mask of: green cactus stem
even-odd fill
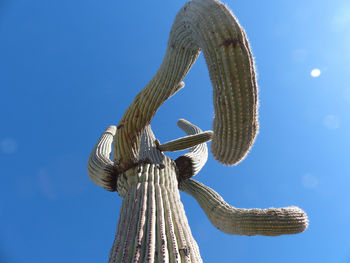
[[[205,164],[207,160],[208,156],[208,152],[207,147],[205,143],[201,143],[191,148],[189,152],[182,155],[175,160],[178,170],[178,179],[179,181],[190,178],[194,176],[199,173],[199,172]],[[201,134],[202,130],[198,127],[183,119],[179,119],[177,123],[178,126],[189,135]]]
[[[214,135],[211,149],[215,158],[222,163],[231,165],[240,162],[246,155],[253,143],[258,129],[257,115],[258,101],[258,96],[253,57],[244,31],[230,10],[219,2],[211,0],[190,1],[180,10],[176,17],[170,33],[167,50],[163,61],[157,73],[149,83],[136,97],[125,113],[118,125],[118,131],[115,141],[113,157],[115,161],[119,163],[119,170],[127,169],[137,162],[141,135],[143,128],[148,125],[159,107],[171,96],[183,87],[182,81],[202,50],[207,63],[213,88],[213,97],[215,112],[215,116],[213,124]]]
[[[195,198],[208,217],[212,224],[220,230],[228,234],[245,235],[251,236],[256,235],[274,236],[288,234],[294,234],[302,232],[308,227],[308,219],[304,211],[297,207],[274,208],[262,209],[244,209],[236,208],[227,204],[219,194],[212,189],[195,180],[188,179],[180,182],[179,189],[185,192]]]
[[[153,133],[149,125],[143,132],[141,140],[140,155],[142,159],[138,165],[122,174],[118,178],[118,193],[123,199],[116,236],[110,255],[109,263],[120,262],[202,262],[199,253],[198,247],[192,235],[179,194],[175,163],[169,158],[165,156],[158,150]]]
[[[89,157],[87,169],[90,178],[96,185],[100,186],[109,191],[116,191],[116,183],[117,179],[113,163],[110,159],[112,141],[116,133],[116,126],[109,126],[101,136],[92,151]]]
[[[212,189],[190,178],[197,174],[206,163],[208,156],[206,142],[212,139],[211,151],[216,159],[224,164],[231,165],[239,163],[246,156],[254,141],[258,130],[257,112],[258,106],[258,95],[253,57],[244,31],[230,10],[217,0],[193,0],[185,5],[177,15],[171,30],[165,57],[156,75],[138,95],[127,109],[117,127],[111,126],[102,134],[90,155],[87,166],[90,179],[96,184],[109,191],[116,191],[123,199],[115,238],[110,254],[109,263],[134,262],[202,262],[197,244],[192,235],[179,194],[179,189],[195,198],[214,226],[225,233],[243,235],[265,235],[270,236],[300,233],[308,227],[308,219],[304,211],[297,207],[258,209],[241,209],[230,206]],[[155,137],[149,124],[159,107],[169,98],[184,87],[183,79],[197,58],[201,49],[204,53],[213,87],[213,97],[215,113],[213,128],[214,132],[208,131],[204,132],[198,127],[183,119],[178,120],[178,125],[188,135],[161,145]],[[187,149],[190,151],[178,157],[175,161],[164,155],[164,151],[173,151]],[[113,146],[113,163],[109,158]]]
[[[199,144],[204,143],[211,140],[213,136],[213,132],[211,131],[205,131],[207,132],[203,132],[193,135],[191,135],[187,136],[161,144],[158,145],[158,149],[163,152],[170,152],[183,150],[194,147],[195,146]]]

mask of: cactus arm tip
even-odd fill
[[[87,165],[88,174],[91,181],[109,191],[116,191],[116,186],[117,176],[115,172],[115,168],[113,163],[110,159],[111,150],[112,142],[117,130],[117,126],[109,126],[102,134],[90,154]]]
[[[205,164],[207,160],[208,156],[208,151],[206,143],[207,140],[202,140],[190,149],[190,151],[182,155],[175,160],[179,173],[179,181],[195,176],[194,175],[198,174]],[[178,127],[182,129],[189,137],[194,136],[203,136],[205,133],[209,141],[212,137],[214,133],[211,131],[203,132],[200,128],[186,120],[180,118],[177,123]]]

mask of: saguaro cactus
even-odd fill
[[[219,229],[228,234],[249,235],[278,235],[300,233],[308,227],[308,220],[304,211],[296,207],[260,209],[241,209],[230,206],[215,191],[191,178],[199,172],[206,162],[208,154],[206,142],[212,140],[211,151],[216,159],[223,164],[234,165],[243,160],[254,142],[258,128],[257,114],[258,96],[253,57],[244,31],[230,10],[218,1],[212,0],[193,0],[185,5],[178,13],[172,27],[164,60],[155,76],[143,90],[137,95],[117,126],[111,126],[103,133],[90,155],[88,163],[88,175],[93,182],[109,191],[116,191],[123,199],[115,240],[111,249],[109,262],[202,262],[197,245],[192,235],[179,194],[179,189],[193,196],[198,202],[212,223]],[[186,132],[187,136],[162,144],[155,137],[151,129],[150,123],[158,108],[171,96],[185,86],[182,81],[198,56],[201,49],[204,53],[213,86],[213,97],[215,112],[213,131],[202,132],[198,127],[182,119],[178,121],[178,126]],[[187,153],[173,161],[162,152],[190,149]],[[113,163],[110,158],[113,143]]]

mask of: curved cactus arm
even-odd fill
[[[189,152],[182,155],[175,160],[175,162],[179,171],[179,181],[189,178],[199,173],[199,172],[205,164],[207,160],[208,156],[208,151],[207,146],[205,142],[201,143],[192,148]],[[179,119],[177,123],[178,127],[182,129],[186,134],[191,135],[201,134],[203,132],[200,128],[184,119]]]
[[[138,152],[142,130],[149,124],[159,107],[170,97],[182,87],[182,81],[197,58],[202,48],[213,87],[213,97],[215,112],[213,126],[214,134],[211,150],[216,160],[229,165],[236,164],[244,158],[255,140],[258,127],[257,117],[258,99],[257,87],[253,57],[244,31],[230,10],[220,2],[213,0],[195,0],[186,4],[177,14],[171,30],[166,53],[163,61],[157,73],[149,83],[135,98],[133,102],[127,109],[118,125],[118,132],[115,138],[113,158],[118,165],[120,170],[124,170],[132,166],[138,159]]]
[[[116,126],[109,126],[104,132],[99,139],[97,143],[91,152],[88,161],[87,166],[88,174],[90,178],[96,185],[100,186],[109,191],[116,191],[117,181],[117,177],[115,172],[114,166],[110,158],[112,142],[117,130]]]
[[[211,131],[206,131],[193,135],[191,135],[179,138],[175,140],[170,141],[163,144],[159,144],[157,148],[161,151],[170,152],[183,150],[194,147],[194,146],[203,144],[204,143],[211,140],[213,136],[213,132]]]
[[[228,234],[247,235],[257,235],[274,236],[286,234],[294,234],[302,232],[308,227],[308,218],[304,211],[297,207],[276,208],[262,209],[242,209],[233,207],[226,203],[220,195],[210,188],[197,181],[190,179],[181,181],[178,188],[195,198],[208,217],[212,224],[220,230]]]

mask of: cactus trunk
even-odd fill
[[[191,233],[177,187],[177,181],[174,167],[169,163],[165,168],[161,169],[157,165],[151,164],[144,164],[134,168],[131,172],[133,173],[136,180],[131,184],[129,189],[123,199],[117,231],[115,239],[110,255],[109,263],[116,262],[202,262],[199,253],[198,246]]]
[[[123,199],[115,240],[111,249],[109,262],[202,262],[197,244],[192,235],[179,194],[175,163],[169,158],[160,153],[153,143],[155,139],[149,125],[142,136],[141,151],[145,161],[141,162],[133,168],[128,170],[118,178],[118,191]]]

